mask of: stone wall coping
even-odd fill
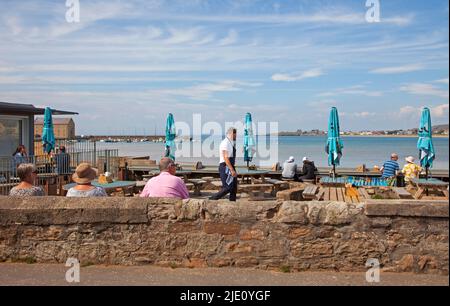
[[[189,200],[182,201],[175,199],[153,198],[80,198],[46,197],[24,198],[0,197],[0,225],[22,224],[41,225],[55,225],[95,223],[144,224],[156,220],[170,220],[174,221],[203,220],[209,222],[234,222],[249,223],[261,220],[288,224],[341,225],[350,224],[360,215],[364,214],[369,217],[406,217],[449,218],[449,203],[445,201],[377,200],[369,200],[365,203],[359,204],[347,204],[343,202],[326,202],[312,201],[308,202],[286,201],[274,201],[260,202],[240,201],[233,203],[227,201]]]
[[[365,206],[365,214],[368,216],[391,216],[414,217],[426,217],[449,218],[449,201],[425,200],[416,201],[412,200],[391,200],[388,202],[380,200],[367,200]]]

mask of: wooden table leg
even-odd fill
[[[421,199],[422,196],[425,191],[425,189],[421,187],[419,187],[417,192],[415,193],[414,198],[417,200]]]
[[[442,191],[447,199],[449,199],[449,190],[448,192],[447,188],[443,189]]]
[[[195,185],[194,183],[194,195],[197,196],[201,196],[201,185],[199,184]]]
[[[264,199],[265,195],[265,190],[262,188],[259,189],[258,197],[262,199]]]

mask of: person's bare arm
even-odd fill
[[[225,162],[227,166],[230,170],[233,177],[237,177],[237,174],[233,166],[232,165],[228,156],[228,152],[226,151],[222,151],[222,153],[224,157]]]

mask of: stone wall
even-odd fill
[[[368,258],[378,258],[385,271],[410,271],[420,273],[448,273],[449,222],[448,215],[448,202],[380,201],[371,201],[365,204],[353,205],[337,202],[239,202],[234,204],[226,201],[213,202],[198,200],[181,201],[168,199],[112,198],[86,199],[74,199],[53,197],[26,199],[0,197],[0,261],[21,261],[51,263],[63,263],[70,257],[78,258],[82,265],[97,264],[131,265],[150,264],[174,267],[253,267],[286,271],[311,270],[363,271]]]

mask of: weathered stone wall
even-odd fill
[[[23,199],[0,197],[0,261],[15,260],[51,263],[64,263],[68,257],[78,258],[82,264],[107,264],[126,265],[151,264],[175,267],[225,267],[229,266],[292,270],[319,270],[364,271],[367,258],[378,258],[385,271],[411,271],[421,273],[448,273],[448,257],[449,235],[448,202],[374,201],[356,206],[337,202],[239,202],[234,204],[229,202],[211,202],[199,200],[180,201],[167,199],[112,198],[87,199],[49,198]]]

